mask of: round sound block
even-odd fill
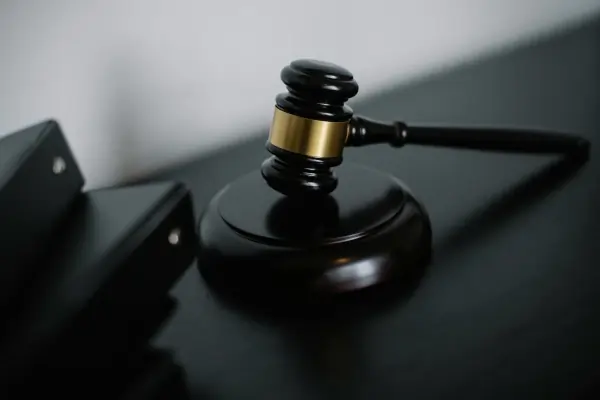
[[[354,291],[407,275],[426,265],[431,251],[431,228],[427,213],[402,182],[390,175],[366,167],[346,163],[336,170],[340,182],[336,190],[326,197],[297,198],[284,196],[269,187],[258,170],[245,175],[224,188],[214,197],[200,218],[198,230],[199,246],[198,265],[203,276],[209,281],[237,291],[241,290],[258,295],[309,296]]]

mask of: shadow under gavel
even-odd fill
[[[575,177],[587,160],[565,156],[554,161],[509,188],[479,209],[474,211],[458,226],[447,234],[441,237],[434,246],[434,257],[438,260],[448,256],[461,248],[468,246],[476,239],[505,223],[512,217],[529,209],[552,193],[557,191]]]

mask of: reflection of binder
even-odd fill
[[[171,354],[165,351],[156,350],[154,351],[148,351],[145,357],[141,358],[138,365],[139,369],[132,377],[123,393],[122,400],[182,400],[190,398],[183,369],[178,365],[174,361]]]

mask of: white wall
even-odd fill
[[[101,186],[160,167],[241,137],[269,124],[275,95],[284,89],[279,80],[279,70],[290,61],[302,57],[318,58],[339,63],[353,72],[361,87],[361,95],[375,91],[390,82],[396,83],[577,20],[600,10],[600,0],[305,0],[298,1],[270,0],[200,1],[166,0],[0,0],[0,132],[6,133],[46,117],[54,117],[59,120],[88,180],[88,187]]]

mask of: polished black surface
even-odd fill
[[[345,150],[345,159],[392,173],[404,181],[426,206],[432,222],[434,254],[432,263],[415,286],[386,290],[385,301],[378,301],[380,292],[317,312],[287,311],[274,302],[268,316],[258,315],[215,296],[195,268],[188,271],[173,292],[182,306],[156,343],[173,348],[186,370],[192,395],[198,399],[395,399],[402,398],[529,399],[598,398],[594,391],[600,378],[600,271],[597,251],[599,228],[600,180],[598,134],[600,123],[600,20],[582,28],[407,85],[394,88],[352,105],[356,112],[384,120],[402,120],[439,125],[484,125],[572,132],[593,141],[589,163],[578,169],[551,156],[494,154],[415,146],[398,151],[385,145]],[[224,185],[256,168],[265,157],[266,128],[253,140],[201,158],[151,179],[170,177],[184,181],[192,189],[198,214]]]
[[[253,301],[258,292],[269,302],[283,302],[285,297],[296,302],[308,299],[312,303],[319,296],[367,288],[396,278],[401,279],[425,267],[430,258],[431,246],[431,230],[428,217],[423,207],[400,181],[388,174],[365,167],[348,163],[339,168],[340,185],[329,197],[301,198],[282,195],[267,185],[257,169],[228,185],[215,196],[200,218],[198,230],[199,244],[198,265],[203,274],[216,290],[230,291],[234,286],[240,295],[246,291]],[[240,301],[248,302],[247,296]]]
[[[118,398],[122,400],[181,400],[190,399],[185,380],[185,372],[175,361],[172,354],[166,351],[156,350],[146,352],[136,365],[131,365],[132,377],[127,387]]]

